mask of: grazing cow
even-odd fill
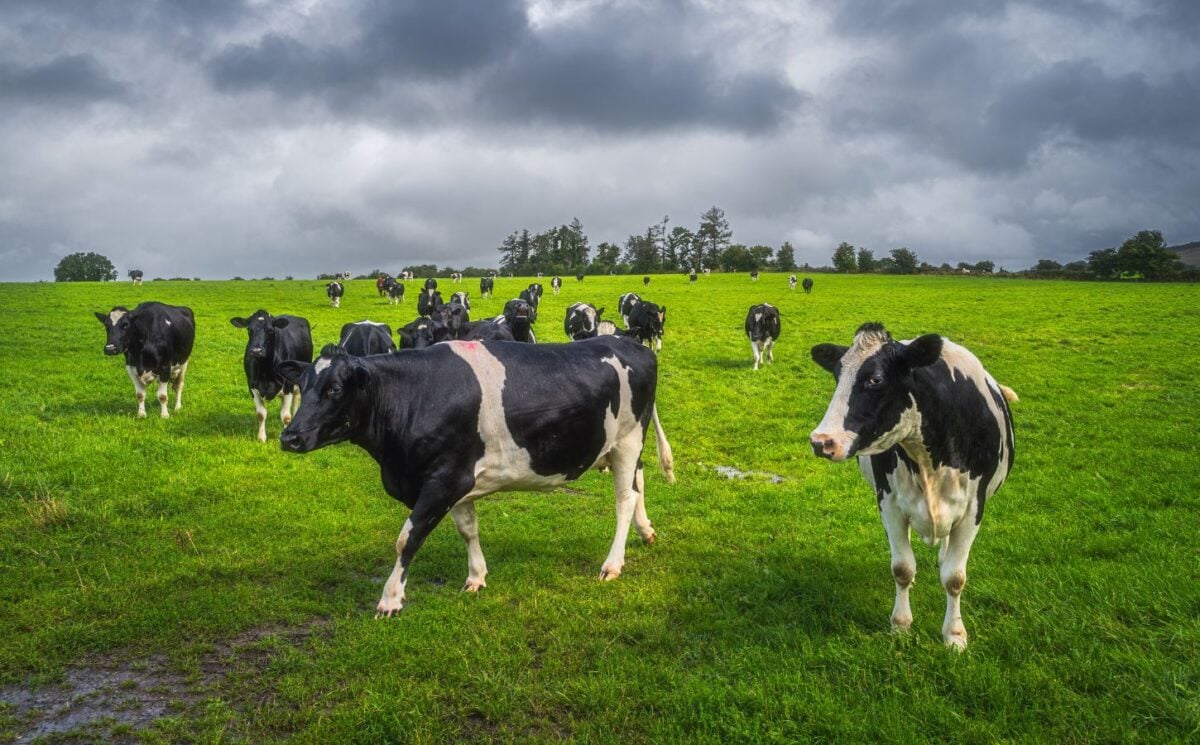
[[[389,277],[386,282],[385,287],[385,291],[387,295],[389,304],[398,304],[402,302],[405,294],[405,285],[398,281]]]
[[[168,380],[176,394],[174,410],[179,411],[188,363],[195,341],[195,322],[191,308],[149,301],[141,303],[131,311],[121,306],[114,307],[108,314],[96,312],[95,316],[104,324],[106,331],[105,355],[124,354],[127,372],[134,385],[137,404],[137,418],[146,417],[145,402],[146,386],[157,379],[158,385],[157,394],[163,418],[168,418]]]
[[[781,328],[780,315],[777,307],[764,303],[751,306],[745,321],[745,330],[750,342],[754,359],[754,370],[758,370],[763,357],[769,362],[773,362],[773,346],[779,337]]]
[[[692,270],[689,275],[689,280],[690,284],[695,284],[698,278],[697,272],[694,270]]]
[[[427,278],[424,283],[423,288],[426,290],[433,290],[437,289],[438,284],[436,278]]]
[[[802,283],[803,290],[807,294],[811,293],[813,286],[813,280],[806,277]]]
[[[706,275],[710,274],[711,270],[710,268],[704,268],[702,272]]]
[[[794,291],[798,283],[797,277],[793,274],[788,277],[788,283],[789,289]]]
[[[348,354],[356,356],[363,356],[381,354],[395,351],[396,347],[391,337],[391,329],[387,324],[364,320],[359,322],[346,323],[342,327],[338,346]]]
[[[757,282],[759,279],[759,274],[758,270],[752,270],[750,273],[750,277],[753,282]]]
[[[553,294],[556,296],[558,295],[561,289],[562,283],[562,279],[558,276],[554,276],[551,281],[551,286]]]
[[[463,277],[462,273],[456,272],[450,274],[452,283],[460,283]]]
[[[508,301],[505,306],[502,315],[492,320],[506,325],[516,342],[536,343],[536,338],[531,328],[536,316],[531,306],[526,300],[518,298]]]
[[[341,276],[343,280],[349,280],[351,277],[351,272],[349,271],[345,271],[341,273]]]
[[[597,309],[589,303],[577,302],[567,308],[564,324],[564,329],[568,338],[572,340],[580,340],[597,336],[597,324],[605,308]]]
[[[332,307],[336,308],[340,307],[340,301],[344,293],[344,287],[342,283],[335,280],[328,283],[326,287],[327,295],[331,302]]]
[[[541,285],[532,285],[519,293],[519,299],[523,300],[531,307],[532,311],[531,322],[536,322],[538,309],[541,295],[540,290]],[[535,286],[540,289],[535,290]]]
[[[411,281],[414,277],[413,272],[405,270],[407,271],[401,271],[399,277],[405,281]]]
[[[651,277],[647,275],[643,277],[643,282],[644,286],[648,286],[651,280]]]
[[[276,365],[287,360],[311,362],[313,354],[310,325],[305,318],[288,315],[273,316],[261,308],[248,318],[236,317],[229,320],[234,327],[248,329],[248,340],[244,355],[244,367],[248,387],[253,399],[257,415],[258,427],[257,440],[266,442],[266,420],[268,412],[265,402],[282,393],[281,420],[285,426],[291,421],[294,408],[299,408],[298,387],[293,383],[285,382],[276,370]]]
[[[630,292],[620,296],[618,302],[618,311],[622,317],[626,329],[630,329],[630,322],[629,317],[633,310],[641,301],[640,296],[635,293]]]
[[[464,291],[459,291],[452,293],[450,303],[460,303],[466,310],[470,311],[469,293]]]
[[[543,272],[538,271],[536,276],[540,279],[543,278]]]
[[[375,281],[378,295],[382,298],[385,294],[387,289],[387,282],[392,278],[386,274],[378,274]]]
[[[138,269],[128,270],[128,276],[131,280],[133,285],[141,285],[143,278],[143,271]]]
[[[480,278],[480,295],[485,298],[491,298],[494,290],[494,278],[490,276]]]
[[[649,301],[641,300],[632,310],[628,318],[629,334],[649,346],[653,344],[655,351],[661,350],[666,308]]]
[[[575,277],[578,283],[584,281],[585,274],[578,274]]]
[[[417,309],[420,316],[431,317],[435,311],[443,305],[443,301],[440,292],[434,289],[425,288],[418,297]]]
[[[570,344],[528,346],[495,342],[450,342],[423,351],[356,359],[328,346],[314,364],[286,363],[285,374],[302,387],[302,407],[280,438],[282,449],[300,454],[347,440],[360,446],[378,462],[385,491],[411,509],[396,542],[398,558],[377,605],[377,618],[391,616],[402,609],[412,559],[440,520],[449,512],[466,544],[469,571],[463,590],[474,592],[486,586],[487,567],[479,542],[474,500],[499,491],[554,488],[604,464],[612,468],[617,517],[614,541],[598,575],[601,580],[615,580],[623,569],[630,522],[646,544],[657,537],[646,512],[641,460],[646,432],[653,423],[661,468],[669,483],[674,482],[672,453],[655,408],[657,367],[654,355],[619,338],[605,338]]]
[[[930,546],[939,545],[940,579],[948,599],[941,636],[948,646],[965,649],[968,637],[961,617],[960,596],[966,581],[965,563],[982,518],[985,502],[997,491],[1009,473],[1013,461],[1014,437],[1008,402],[1018,400],[1012,390],[995,382],[972,352],[935,334],[897,343],[880,324],[870,323],[859,326],[851,347],[823,344],[812,347],[812,359],[836,377],[836,389],[824,417],[810,437],[814,454],[839,462],[857,455],[860,470],[874,491],[891,549],[891,567],[897,590],[890,622],[894,630],[907,630],[913,621],[908,596],[917,569],[909,537],[911,528]]]

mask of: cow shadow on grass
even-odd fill
[[[192,412],[185,417],[186,405],[184,410],[179,412],[181,423],[179,427],[180,432],[187,435],[236,437],[241,436],[252,439],[257,432],[257,421],[252,411],[211,411]],[[276,416],[273,421],[268,418],[267,427],[268,440],[277,438],[283,426]]]
[[[132,418],[136,416],[137,404],[132,394],[125,396],[116,396],[104,394],[89,398],[76,396],[69,400],[55,401],[44,406],[41,411],[41,416],[45,419],[49,419],[79,415],[90,416],[119,416],[123,415]],[[147,403],[147,411],[151,411]]]
[[[702,363],[702,367],[707,369],[716,368],[733,370],[734,369],[741,369],[752,370],[753,366],[753,358],[748,353],[747,356],[735,358],[730,357],[714,358],[709,358]]]

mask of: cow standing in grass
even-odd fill
[[[131,280],[133,285],[140,286],[143,280],[143,271],[138,269],[128,270],[128,276]]]
[[[480,278],[480,296],[484,298],[491,298],[494,290],[494,278],[490,276]]]
[[[291,421],[294,409],[299,407],[299,388],[292,383],[285,382],[276,369],[281,362],[290,361],[311,362],[313,351],[310,324],[305,318],[287,315],[274,316],[261,308],[248,318],[236,317],[229,320],[234,327],[247,329],[248,339],[244,354],[244,368],[248,387],[254,401],[258,425],[257,440],[266,442],[266,420],[268,412],[265,402],[280,394],[282,400],[280,419],[285,426]]]
[[[789,289],[794,291],[796,289],[798,282],[797,276],[793,274],[788,277],[788,283]]]
[[[810,294],[813,288],[814,283],[812,278],[806,278],[802,281],[802,286],[805,294]]]
[[[764,356],[768,362],[773,362],[773,346],[779,337],[781,329],[780,315],[777,308],[767,303],[751,306],[745,320],[745,331],[749,339],[754,357],[754,370],[758,370]]]
[[[411,509],[396,542],[397,560],[377,605],[377,617],[391,616],[403,608],[412,560],[432,530],[449,512],[466,544],[469,574],[462,590],[474,592],[486,586],[487,568],[479,541],[474,501],[491,493],[513,490],[549,489],[578,478],[591,468],[606,465],[612,468],[617,516],[616,534],[599,574],[601,580],[617,579],[623,569],[630,522],[646,544],[657,537],[646,512],[641,456],[648,427],[654,424],[660,466],[670,482],[674,481],[671,451],[655,409],[657,365],[653,354],[621,338],[605,337],[576,343],[533,346],[496,342],[450,342],[419,351],[356,359],[328,346],[314,364],[288,363],[280,369],[302,389],[302,407],[280,438],[283,450],[302,453],[347,440],[365,449],[378,463],[385,491]]]
[[[968,637],[961,616],[960,597],[965,584],[967,557],[982,520],[985,503],[1002,485],[1013,464],[1014,438],[1009,402],[1018,400],[1012,390],[997,383],[970,351],[935,334],[897,343],[879,323],[860,326],[850,347],[822,344],[812,348],[812,359],[836,377],[836,390],[821,423],[809,436],[814,454],[839,462],[857,455],[860,470],[874,491],[891,549],[891,567],[897,590],[890,622],[894,630],[907,630],[913,622],[908,593],[917,569],[909,537],[912,529],[930,546],[939,546],[940,578],[948,600],[941,634],[946,645],[965,649]]]
[[[355,356],[364,356],[382,354],[394,352],[396,348],[391,335],[391,329],[387,324],[363,320],[363,321],[344,324],[341,330],[339,340],[339,347],[348,354]]]
[[[597,309],[589,303],[577,302],[567,308],[564,323],[564,330],[568,338],[575,341],[593,337],[597,335],[597,326],[604,311],[604,308]]]
[[[656,352],[662,349],[662,338],[664,331],[666,306],[660,306],[652,302],[641,300],[633,308],[628,317],[628,330],[630,335],[649,346],[653,347]]]
[[[402,302],[405,294],[405,285],[393,278],[388,277],[384,285],[384,291],[387,296],[389,304],[398,304]]]
[[[127,372],[134,385],[138,418],[146,417],[145,400],[146,385],[158,380],[157,397],[160,403],[162,418],[168,418],[168,381],[176,392],[175,411],[179,410],[188,365],[195,338],[195,322],[191,308],[150,301],[139,304],[132,312],[121,306],[114,307],[109,313],[94,313],[106,328],[106,343],[104,349],[106,355],[124,354]]]
[[[327,295],[330,300],[332,308],[336,308],[340,307],[340,301],[344,293],[344,287],[342,283],[336,280],[328,283],[326,287]]]

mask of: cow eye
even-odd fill
[[[883,384],[883,380],[881,376],[877,375],[874,375],[868,379],[866,383],[866,388],[877,388]]]
[[[331,384],[327,391],[327,395],[331,398],[339,398],[342,393],[342,387],[338,384]]]

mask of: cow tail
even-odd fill
[[[652,408],[652,419],[655,431],[659,464],[662,471],[670,484],[674,484],[676,480],[673,469],[673,456],[671,447],[665,435],[657,411],[656,403]]]
[[[1014,390],[1006,386],[998,384],[1002,394],[1006,401],[1010,403],[1015,403],[1021,401]]]

